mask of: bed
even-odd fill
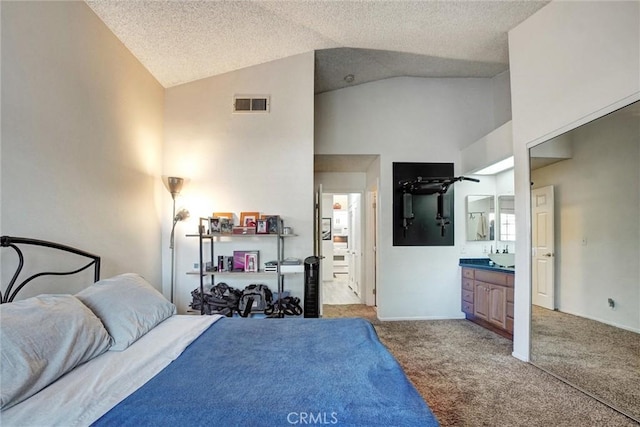
[[[1,404],[0,423],[4,426],[55,425],[74,426],[169,425],[280,426],[303,424],[365,426],[438,426],[436,419],[389,351],[381,344],[372,325],[363,319],[313,319],[309,318],[259,319],[176,314],[176,308],[138,274],[128,273],[99,281],[99,257],[56,243],[2,236],[2,246],[19,252],[20,245],[42,245],[91,259],[89,263],[72,272],[94,267],[96,282],[74,295],[41,295],[14,302],[16,292],[40,274],[29,277],[17,285],[18,270],[4,290],[0,307],[0,342],[2,354],[0,377]]]

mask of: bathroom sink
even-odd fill
[[[489,259],[499,266],[503,267],[510,268],[515,266],[515,253],[489,253]]]

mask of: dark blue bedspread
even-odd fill
[[[380,342],[371,324],[364,319],[261,319],[223,318],[215,323],[187,348],[182,355],[156,376],[98,420],[95,425],[121,426],[125,425],[146,426],[279,426],[302,425],[396,426],[438,426],[436,419],[393,357]]]

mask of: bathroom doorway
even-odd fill
[[[323,208],[322,221],[322,252],[325,258],[322,264],[322,304],[363,304],[362,279],[362,229],[362,193],[324,193],[322,204]]]

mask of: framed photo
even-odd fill
[[[209,223],[210,233],[220,233],[221,229],[220,218],[214,217],[213,218],[209,218]]]
[[[214,218],[224,218],[228,219],[231,225],[233,225],[234,215],[232,212],[214,212],[213,215]]]
[[[277,234],[278,232],[278,220],[279,216],[275,215],[261,215],[261,219],[265,219],[267,221],[267,225],[268,233],[271,234]]]
[[[256,252],[245,253],[245,258],[244,265],[245,263],[244,271],[247,272],[257,272],[258,270],[258,253]]]
[[[233,224],[231,220],[230,219],[225,217],[221,217],[220,219],[219,217],[220,228],[220,232],[224,234],[231,234],[233,230]]]
[[[259,212],[241,212],[240,220],[240,224],[238,225],[245,227],[255,227],[256,223],[259,218]]]
[[[233,250],[233,271],[243,271],[245,272],[258,271],[258,255],[260,253],[256,250]],[[254,270],[248,270],[248,268],[254,268]],[[250,259],[249,260],[248,255],[251,255]],[[251,261],[248,264],[247,261]]]
[[[268,223],[266,219],[258,219],[256,223],[256,234],[269,234]]]
[[[322,240],[331,240],[331,233],[332,235],[331,228],[331,222],[332,222],[331,218],[322,218]]]

